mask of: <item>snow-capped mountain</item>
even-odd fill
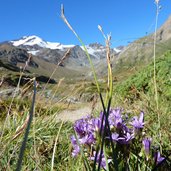
[[[102,58],[103,58],[105,51],[106,53],[106,48],[102,45],[97,43],[93,43],[93,44],[86,45],[86,48],[89,54],[99,59]],[[81,47],[84,51],[84,47],[82,46]]]
[[[34,55],[36,55],[39,51],[39,50],[44,48],[47,49],[52,49],[52,50],[56,49],[63,50],[65,49],[74,47],[76,45],[63,45],[59,43],[53,42],[48,42],[44,40],[37,36],[33,35],[31,36],[25,36],[18,40],[11,41],[9,42],[13,44],[12,45],[17,47],[21,47],[28,50],[28,52]]]
[[[25,36],[20,39],[11,41],[10,42],[13,46],[20,47],[25,49],[30,53],[34,55],[36,55],[41,51],[39,50],[44,49],[59,50],[64,51],[68,49],[68,48],[72,48],[76,46],[77,45],[64,45],[60,43],[56,42],[50,42],[46,41],[39,37],[34,35],[31,36]],[[98,43],[93,43],[86,46],[87,49],[89,54],[99,59],[104,57],[106,49],[105,46],[102,45]],[[114,53],[118,53],[122,50],[120,50],[116,48],[112,49],[113,54]],[[81,46],[80,46],[83,51],[85,49]]]
[[[99,43],[92,43],[88,45],[86,45],[86,48],[89,54],[93,56],[98,59],[102,59],[106,57],[106,47],[102,45]],[[121,50],[117,48],[113,48],[113,50],[111,47],[111,54],[118,54],[122,51]],[[83,50],[85,49],[81,46],[81,47]]]
[[[58,42],[51,42],[47,41],[37,36],[34,35],[30,36],[25,36],[17,40],[13,40],[8,42],[9,45],[24,50],[29,54],[29,53],[33,55],[37,58],[41,60],[43,60],[52,64],[58,64],[61,60],[64,55],[68,50],[69,49],[71,49],[70,52],[67,57],[61,65],[63,67],[68,68],[73,70],[73,69],[77,70],[77,69],[85,67],[89,67],[89,61],[86,55],[84,47],[77,45],[65,45]],[[99,63],[104,63],[104,60],[106,60],[106,48],[104,45],[97,43],[93,43],[85,46],[91,58],[94,65],[98,67]],[[112,48],[114,49],[111,49],[111,55],[113,56],[117,56],[120,52],[121,50],[116,48]]]
[[[63,45],[59,43],[53,42],[49,42],[45,41],[39,37],[34,35],[32,36],[25,36],[18,40],[14,41],[9,41],[15,46],[31,46],[38,45],[39,47],[53,49],[61,49],[61,50],[65,48],[70,48],[75,46],[73,45]]]
[[[36,36],[32,35],[34,36],[25,36],[18,40],[12,41],[11,42],[14,46],[18,46],[22,45],[31,46],[37,45],[41,47],[47,47],[48,45],[48,43],[44,41],[40,38]]]

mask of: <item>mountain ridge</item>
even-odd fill
[[[7,42],[9,43],[9,44],[18,48],[21,48],[25,50],[33,55],[38,57],[39,58],[51,63],[58,64],[59,62],[67,51],[68,50],[70,49],[70,52],[67,58],[63,63],[61,66],[72,69],[76,69],[82,67],[89,67],[89,61],[87,57],[83,46],[75,45],[64,45],[60,43],[56,42],[48,42],[37,36],[33,35],[34,36],[25,36],[20,39]],[[99,43],[92,43],[88,45],[86,45],[86,48],[91,58],[94,65],[98,64],[100,60],[106,58],[106,47]],[[120,53],[121,49],[120,49],[115,48],[111,49],[111,54],[115,55]]]
[[[34,48],[35,46],[39,46],[39,49],[42,48],[50,49],[54,50],[56,49],[60,50],[64,50],[69,48],[73,48],[75,46],[79,46],[77,45],[65,45],[58,42],[52,42],[46,41],[43,39],[35,35],[30,35],[32,36],[23,36],[22,38],[10,41],[7,42],[13,45],[13,46],[25,48],[27,50],[33,49],[37,50],[38,48]],[[97,50],[98,52],[101,48],[102,51],[106,47],[99,43],[92,43],[88,45],[86,45],[88,51],[88,53],[90,48],[90,54],[93,55],[92,52],[92,50]],[[122,50],[115,48],[113,48],[116,53],[118,53]],[[83,50],[84,50],[82,46],[80,46]],[[30,49],[29,47],[30,45]]]

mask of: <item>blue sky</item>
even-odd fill
[[[98,23],[102,26],[105,33],[112,33],[112,46],[124,45],[135,39],[143,36],[147,33],[153,32],[154,26],[156,7],[153,0],[83,0],[85,1],[79,0],[1,0],[0,7],[0,42],[7,40],[17,39],[26,35],[36,35],[48,41],[56,42],[60,42],[64,44],[79,44],[78,40],[74,36],[64,23],[60,17],[60,4],[64,4],[66,16],[73,27],[86,44],[94,42],[99,42],[104,44],[104,40],[101,34],[97,28]],[[160,3],[162,7],[159,16],[159,20],[158,27],[171,15],[171,0],[161,0]]]

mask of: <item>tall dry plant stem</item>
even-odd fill
[[[59,129],[57,133],[57,135],[55,139],[55,144],[54,144],[52,157],[51,164],[51,171],[55,170],[54,169],[54,165],[55,155],[57,144],[61,130],[64,122],[62,121]]]
[[[85,46],[85,45],[81,39],[72,27],[66,18],[64,12],[64,7],[62,3],[61,8],[61,17],[64,22],[73,33],[79,41],[83,47],[84,51],[85,51],[86,55],[87,56],[92,70],[94,78],[97,88],[99,94],[101,93],[99,85],[96,74],[95,69],[89,54],[86,47]]]
[[[46,89],[48,84],[50,80],[53,76],[55,73],[57,69],[64,61],[68,56],[70,54],[71,48],[67,50],[67,51],[61,59],[57,64],[55,68],[50,76],[43,89],[41,95],[40,93],[40,97],[41,97]]]
[[[157,0],[155,1],[156,7],[156,14],[155,25],[154,40],[154,44],[153,48],[155,49],[153,49],[154,55],[153,53],[153,58],[154,62],[153,60],[154,64],[154,84],[155,98],[157,110],[158,110],[159,107],[158,102],[158,95],[157,88],[156,73],[156,46],[157,32],[158,19],[159,11],[159,0]]]
[[[112,70],[111,60],[110,53],[110,45],[111,35],[108,35],[107,37],[106,44],[107,51],[106,49],[107,52],[106,53],[107,58],[108,70],[108,84],[109,94],[109,98],[112,98],[113,89],[113,85]]]
[[[111,61],[110,52],[110,48],[111,34],[110,34],[106,36],[103,31],[102,27],[99,25],[98,24],[98,28],[102,34],[105,40],[106,48],[106,54],[108,69],[108,76],[107,93],[106,104],[110,97],[111,98],[112,98],[113,84],[112,68]]]
[[[159,14],[160,6],[159,4],[160,0],[155,0],[156,8],[156,14],[155,25],[154,40],[154,50],[153,48],[154,54],[153,58],[154,62],[153,60],[154,64],[154,86],[155,98],[157,111],[158,119],[158,124],[159,132],[160,142],[161,142],[161,137],[160,126],[161,128],[160,119],[160,113],[158,111],[159,107],[158,98],[157,81],[156,80],[156,48],[157,32],[158,18]],[[161,143],[160,144],[160,151],[162,154],[162,150]]]

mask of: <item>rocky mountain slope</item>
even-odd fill
[[[0,62],[1,66],[15,71],[19,71],[21,66],[23,67],[30,56],[30,61],[28,64],[27,71],[29,72],[47,76],[50,76],[54,69],[57,68],[57,74],[53,77],[55,78],[60,76],[67,77],[65,76],[72,77],[76,77],[80,76],[87,75],[86,73],[89,73],[90,69],[89,62],[85,53],[83,47],[76,45],[63,45],[59,43],[52,42],[48,42],[36,36],[25,36],[20,39],[2,43],[0,43]],[[97,65],[101,60],[105,58],[106,53],[106,49],[103,45],[96,43],[86,46],[94,65]],[[70,49],[70,53],[68,54],[66,59],[57,67],[58,64],[69,49]],[[116,49],[111,49],[111,54],[117,54],[121,51]]]
[[[10,66],[10,65],[17,69],[17,67],[20,62],[21,65],[21,63],[23,64],[30,58],[28,65],[31,67],[36,68],[38,68],[38,66],[34,61],[32,57],[29,57],[29,55],[26,50],[20,48],[16,48],[12,46],[11,46],[8,44],[0,44],[0,60],[2,65],[2,62],[4,66]]]
[[[87,57],[84,51],[83,47],[76,45],[65,45],[58,43],[52,42],[48,42],[36,36],[25,36],[21,38],[21,39],[8,42],[10,44],[16,47],[22,48],[26,50],[27,50],[27,52],[37,56],[49,62],[57,64],[59,61],[64,55],[68,49],[72,49],[69,55],[67,60],[64,62],[66,67],[70,67],[85,66],[89,65]],[[106,49],[103,45],[96,43],[92,43],[94,44],[87,45],[86,47],[91,57],[92,61],[96,64],[98,60],[105,58],[106,53]],[[116,54],[120,52],[121,50],[120,50],[116,48],[110,50],[112,54]]]

